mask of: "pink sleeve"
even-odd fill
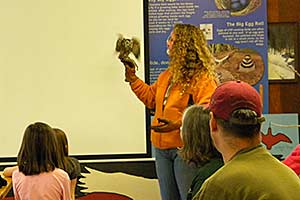
[[[70,185],[71,187],[71,182],[68,178],[68,176],[66,180],[65,178],[63,182],[62,180],[63,190],[63,200],[68,200],[72,199],[71,194],[71,190]]]
[[[15,170],[12,174],[13,191],[14,195],[14,200],[18,200],[22,199],[20,198],[18,190],[16,188],[16,182],[18,181],[15,181],[19,178],[20,174],[19,170]]]
[[[55,177],[60,186],[62,192],[62,196],[61,200],[68,200],[72,199],[71,196],[71,190],[70,188],[71,182],[67,173],[61,169],[57,169],[57,167],[54,171]]]

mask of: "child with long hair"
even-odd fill
[[[213,144],[210,134],[209,123],[209,111],[202,106],[198,105],[192,105],[186,109],[183,115],[183,120],[181,134],[182,139],[183,143],[183,147],[179,149],[179,154],[185,161],[198,167],[198,172],[192,182],[187,198],[187,200],[191,200],[196,194],[205,180],[222,166],[223,166],[223,163],[221,155],[216,149]]]
[[[67,137],[65,133],[65,132],[60,129],[56,128],[53,128],[55,135],[58,141],[58,150],[63,158],[63,167],[62,169],[66,171],[68,174],[71,181],[71,185],[70,185],[72,200],[75,200],[75,192],[78,176],[79,178],[80,172],[80,165],[77,159],[69,156],[69,149]]]
[[[49,125],[41,122],[37,122],[28,126],[25,131],[20,149],[18,153],[17,162],[17,169],[13,170],[12,176],[13,188],[15,200],[23,200],[27,199],[34,200],[71,200],[70,185],[70,180],[67,173],[61,169],[63,166],[63,159],[57,151],[58,149],[58,143],[53,130]]]

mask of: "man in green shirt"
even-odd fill
[[[230,81],[222,84],[217,88],[212,96],[209,106],[210,111],[210,124],[211,136],[217,149],[222,155],[224,162],[224,166],[206,180],[193,200],[290,200],[300,200],[300,181],[296,174],[288,167],[283,164],[269,153],[261,144],[261,137],[260,133],[261,123],[265,120],[262,116],[262,106],[261,99],[257,91],[253,87],[246,83],[241,81]]]

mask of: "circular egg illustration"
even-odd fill
[[[234,16],[239,16],[246,15],[256,10],[257,8],[261,6],[262,0],[215,0],[215,4],[219,10],[230,10],[231,15]]]
[[[252,49],[242,49],[230,44],[214,44],[209,46],[214,56],[216,63],[217,63],[216,72],[220,83],[225,82],[229,80],[241,80],[253,85],[257,84],[262,78],[265,72],[265,68],[262,56],[256,51]]]

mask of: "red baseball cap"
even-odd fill
[[[254,87],[242,81],[227,81],[217,87],[212,96],[208,107],[214,114],[217,117],[224,120],[229,120],[231,116],[232,112],[238,109],[249,109],[256,112],[256,113],[259,118],[262,114],[262,105],[261,98],[259,94]]]

